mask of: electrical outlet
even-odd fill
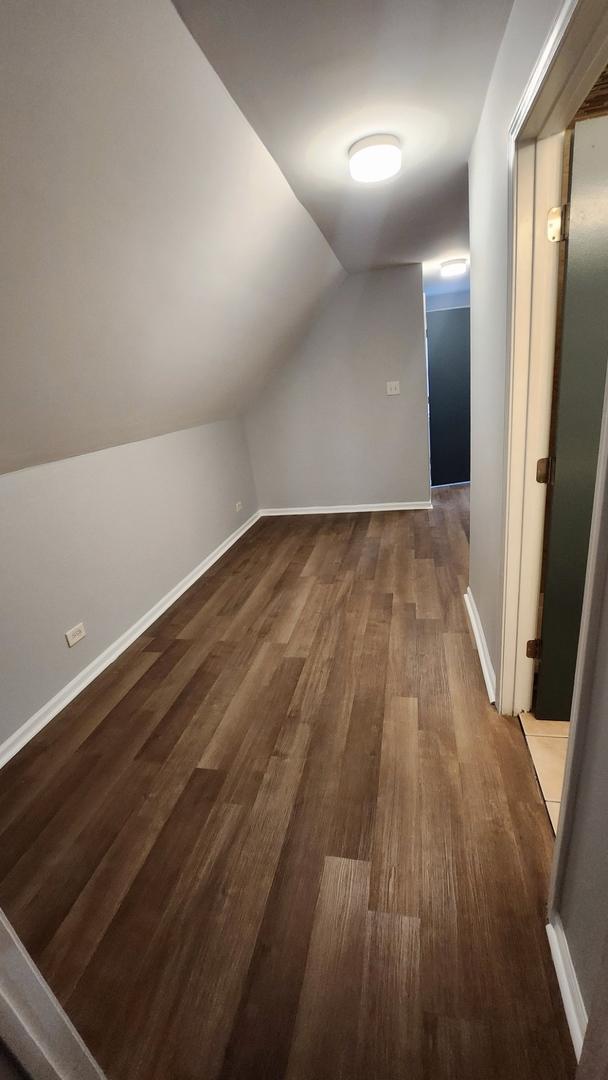
[[[240,501],[240,500],[236,502],[235,507],[236,512],[238,512],[242,511],[243,506],[242,501]]]
[[[399,395],[400,393],[400,383],[397,379],[396,381],[387,381],[386,386],[386,393],[388,396]]]
[[[86,636],[86,630],[83,622],[66,631],[65,635],[67,643],[70,648],[77,644],[80,640]]]

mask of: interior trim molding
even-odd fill
[[[514,139],[521,136],[525,129],[526,124],[530,121],[534,107],[538,102],[545,83],[561,47],[578,5],[578,0],[565,0],[557,14],[525,87],[510,125],[510,134]]]
[[[0,974],[0,1037],[27,1074],[42,1080],[105,1080],[105,1075],[91,1054],[5,916],[0,911],[0,949],[2,956],[2,970]]]
[[[431,491],[435,491],[447,488],[460,487],[470,487],[470,480],[463,480],[444,484],[431,484]]]
[[[552,957],[558,981],[573,1046],[577,1060],[580,1059],[588,1018],[562,923],[558,915],[554,914],[551,921],[546,927]]]
[[[298,507],[270,508],[262,508],[259,512],[259,516],[288,516],[345,513],[380,512],[391,511],[432,509],[431,499],[422,501],[364,504],[342,505],[333,505]]]
[[[231,534],[175,586],[82,670],[67,684],[0,745],[0,768],[5,764],[119,656],[197,580],[251,528],[260,517],[260,512],[256,511],[246,522]]]
[[[490,702],[494,703],[496,699],[496,678],[480,616],[471,590],[470,585],[464,597],[464,601],[476,644],[486,688]]]

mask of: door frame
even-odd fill
[[[564,136],[562,132],[541,140],[526,140],[516,146],[513,167],[515,223],[513,249],[512,359],[510,379],[505,526],[505,571],[503,583],[503,623],[497,705],[502,713],[515,714],[531,708],[535,661],[526,657],[526,642],[536,637],[541,579],[545,510],[547,487],[536,482],[536,461],[549,455],[559,263],[559,245],[549,243],[546,237],[546,210],[560,203]]]
[[[509,132],[509,206],[508,363],[504,487],[504,537],[502,581],[501,662],[496,705],[501,712],[514,715],[532,704],[533,668],[525,656],[526,639],[536,637],[543,547],[546,489],[535,482],[535,459],[549,454],[548,419],[552,394],[554,356],[553,341],[557,316],[557,257],[540,244],[549,207],[543,200],[556,182],[558,140],[608,62],[608,8],[603,0],[565,0],[517,110]],[[563,791],[547,901],[548,936],[576,1056],[580,1055],[588,1020],[559,914],[560,893],[571,835],[577,787],[585,738],[585,726],[595,670],[597,628],[608,571],[608,379],[605,390],[594,500]],[[545,295],[539,286],[544,272]]]
[[[106,1080],[103,1073],[22,944],[4,913],[0,909],[0,1037],[26,1073],[37,1080]]]
[[[428,312],[426,308],[426,296],[425,299],[425,333],[427,368],[427,406],[429,437],[429,457],[431,492],[437,488],[461,487],[470,484],[470,383],[471,379],[470,370],[470,303],[454,307],[434,308]],[[467,313],[469,344],[467,356],[468,362],[468,375],[469,383],[468,398],[469,412],[468,437],[466,442],[469,452],[469,462],[468,477],[446,482],[433,482],[432,435],[430,424],[431,404],[430,399],[430,362],[429,339],[429,316],[444,315],[455,311]]]
[[[510,126],[508,138],[509,174],[507,401],[505,452],[501,649],[496,708],[509,716],[531,708],[534,662],[525,656],[527,640],[536,637],[543,546],[546,487],[535,482],[535,460],[548,455],[553,371],[555,325],[557,314],[558,246],[543,242],[546,210],[559,203],[562,152],[559,138],[608,62],[608,10],[604,0],[565,0],[530,78]]]

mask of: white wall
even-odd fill
[[[288,353],[319,298],[341,269],[322,234],[296,198],[280,170],[241,113],[168,0],[4,0],[0,6],[0,242],[2,357],[0,372],[0,472],[142,438],[237,414],[271,367]]]
[[[348,275],[334,290],[290,361],[275,373],[246,415],[246,428],[260,505],[265,508],[340,505],[427,500],[429,496],[429,469],[426,365],[421,268],[419,264]],[[401,396],[386,396],[386,380],[400,380]]]
[[[227,420],[19,471],[0,477],[0,594],[3,603],[0,624],[0,744],[193,569],[255,511],[257,504],[242,421]],[[69,650],[63,632],[83,620],[88,636]],[[236,500],[243,501],[243,511],[235,513]]]
[[[0,481],[0,744],[232,533],[258,507],[242,422],[233,420],[275,364],[290,354],[326,290],[344,274],[332,251],[187,30],[169,0],[53,0],[8,0],[0,5],[0,238],[2,361],[0,368]],[[84,619],[88,637],[70,651],[63,632]]]
[[[503,549],[505,464],[504,460],[507,363],[508,219],[508,130],[540,50],[562,3],[558,0],[515,0],[488,90],[469,165],[471,273],[471,530],[470,585],[477,605],[494,668],[498,674],[500,656],[501,584]]]

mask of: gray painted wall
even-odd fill
[[[449,293],[426,293],[426,308],[427,312],[439,310],[449,310],[459,308],[470,307],[470,292],[468,288],[465,290],[461,290]]]
[[[608,595],[604,586],[604,592],[593,675],[593,689],[588,711],[581,721],[579,732],[583,745],[574,799],[572,829],[569,840],[560,895],[557,902],[557,909],[562,921],[583,999],[589,1012],[601,965],[603,947],[608,940],[608,768]]]
[[[471,257],[471,529],[470,582],[495,670],[499,672],[502,595],[501,586],[503,555],[505,464],[504,458],[507,361],[508,230],[508,132],[514,113],[545,39],[561,5],[561,0],[515,0],[491,79],[469,163],[470,234]]]
[[[226,90],[168,0],[54,0],[48,3],[5,0],[0,4],[0,141],[3,147],[0,192],[2,366],[0,370],[0,473],[239,414],[272,366],[286,357],[328,285],[342,272],[336,257],[279,169]]]
[[[553,613],[553,626],[543,624],[543,641],[548,638],[552,664],[559,667],[561,642],[550,639],[561,619],[565,622],[566,646],[575,645],[578,634],[578,612],[570,576],[575,582],[585,560],[588,536],[575,533],[581,522],[588,522],[589,507],[584,503],[596,487],[596,521],[599,527],[598,563],[593,580],[593,607],[590,625],[590,672],[583,667],[583,686],[590,686],[589,698],[584,697],[576,732],[575,757],[575,790],[568,802],[565,824],[567,843],[558,909],[585,1004],[589,1013],[599,981],[607,976],[601,961],[608,962],[608,725],[608,483],[603,491],[594,480],[602,401],[606,410],[606,343],[608,339],[608,319],[605,302],[607,275],[605,249],[608,236],[608,198],[604,181],[608,167],[608,116],[576,124],[574,139],[569,246],[560,377],[560,397],[557,432],[557,471],[551,522],[550,567],[545,593],[544,621]],[[576,426],[579,415],[585,418],[585,431]],[[604,465],[600,441],[600,478]]]
[[[171,589],[256,510],[257,504],[242,421],[228,420],[19,471],[0,477],[0,592],[3,614],[0,623],[0,744]],[[86,623],[87,637],[69,650],[63,633],[82,620]],[[235,513],[236,500],[243,501],[243,511]]]
[[[429,496],[429,471],[426,366],[421,266],[417,264],[350,275],[334,288],[326,304],[290,361],[274,374],[246,416],[246,429],[259,500],[261,507],[317,506],[427,500]],[[401,396],[386,396],[386,380],[400,380]]]

